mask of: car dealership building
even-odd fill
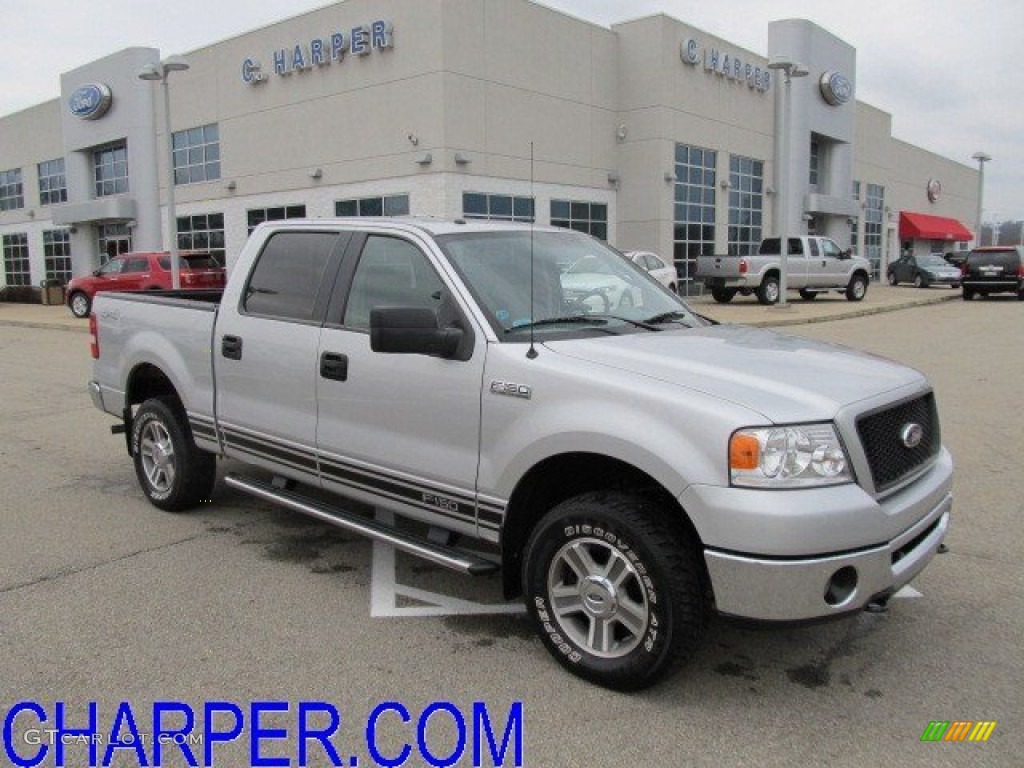
[[[586,231],[623,250],[649,250],[673,259],[683,279],[692,276],[699,253],[748,253],[763,237],[781,232],[826,234],[872,260],[876,278],[903,248],[944,253],[965,246],[977,207],[978,170],[891,137],[891,115],[856,100],[856,50],[808,20],[782,20],[768,26],[766,55],[751,52],[662,14],[602,27],[525,0],[346,0],[185,54],[186,70],[151,47],[125,49],[61,75],[59,98],[0,119],[0,228],[5,263],[0,286],[33,286],[90,272],[115,252],[165,249],[170,176],[180,248],[216,251],[231,265],[253,227],[268,219],[346,215],[417,215],[535,221]],[[164,89],[169,93],[173,161],[166,152]]]

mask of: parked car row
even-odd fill
[[[66,295],[67,306],[76,317],[84,318],[89,315],[94,297],[97,293],[105,291],[129,291],[170,290],[172,286],[171,261],[168,252],[140,252],[125,254],[112,258],[90,275],[72,279],[67,286]],[[226,279],[225,268],[213,255],[205,253],[185,253],[180,256],[180,285],[182,289],[223,289]]]
[[[999,292],[1015,292],[1024,301],[1024,270],[1019,246],[995,246],[976,248],[965,255],[958,267],[939,254],[907,254],[890,264],[886,273],[888,283],[893,286],[909,282],[920,289],[940,284],[962,290],[964,300]],[[89,276],[72,279],[66,288],[66,304],[76,317],[88,317],[96,293],[104,291],[171,290],[170,255],[165,252],[127,253],[113,258]],[[564,267],[560,281],[566,295],[586,303],[595,302],[593,310],[606,312],[634,306],[640,293],[632,273],[611,269],[605,264],[585,257]],[[183,289],[222,289],[226,281],[225,269],[214,256],[204,253],[181,254],[180,284]],[[648,273],[668,290],[678,294],[679,278],[675,267],[656,254],[646,251],[630,251],[623,254],[624,258]]]

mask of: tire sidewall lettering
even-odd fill
[[[589,524],[568,524],[560,527],[565,540],[584,538],[600,539],[615,547],[619,552],[634,568],[647,595],[649,610],[649,619],[644,638],[636,650],[642,649],[649,654],[659,653],[660,622],[657,613],[659,604],[657,588],[644,561],[643,556],[617,534],[605,526]],[[558,629],[557,620],[548,606],[547,598],[534,594],[533,605],[543,631],[552,647],[571,662],[575,664],[583,659],[583,654],[568,642]]]
[[[133,423],[132,436],[132,450],[136,461],[141,464],[141,433],[147,424],[154,421],[162,425],[171,437],[173,443],[173,435],[167,423],[156,414],[152,413],[145,413],[141,418],[137,418]],[[149,497],[157,501],[163,501],[170,497],[174,490],[174,485],[166,491],[157,491],[142,473],[144,490]]]

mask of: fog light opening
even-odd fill
[[[846,566],[836,571],[831,577],[827,585],[824,595],[824,599],[827,604],[834,607],[841,605],[849,600],[856,590],[858,577],[856,569],[851,566]]]

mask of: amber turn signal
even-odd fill
[[[753,435],[740,433],[732,435],[729,453],[731,470],[753,470],[758,467],[760,447],[757,437]]]

